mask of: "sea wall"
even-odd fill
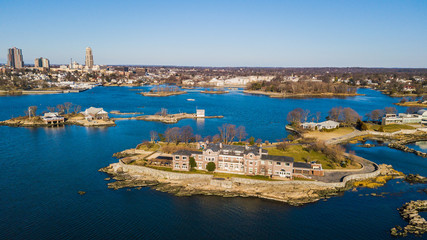
[[[374,163],[372,163],[375,167],[375,171],[370,173],[356,174],[349,175],[343,178],[341,182],[337,182],[329,183],[318,181],[303,181],[299,180],[287,181],[274,181],[260,180],[245,178],[241,178],[233,177],[229,179],[219,180],[215,179],[212,175],[208,174],[204,174],[182,173],[159,170],[147,167],[142,166],[123,164],[125,163],[121,162],[115,164],[109,165],[113,167],[113,171],[118,173],[123,172],[131,174],[136,174],[149,175],[155,178],[174,180],[186,180],[191,179],[197,181],[204,180],[202,181],[210,180],[211,183],[218,185],[218,181],[222,182],[228,181],[234,184],[259,184],[275,186],[286,185],[308,185],[331,188],[344,188],[349,181],[360,180],[368,179],[377,177],[380,173],[378,165]]]

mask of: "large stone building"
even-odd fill
[[[8,55],[7,64],[9,67],[16,68],[22,68],[24,67],[24,63],[23,59],[22,50],[15,47],[8,49]]]
[[[90,47],[87,47],[86,50],[85,62],[85,66],[89,69],[92,69],[94,64],[93,60],[93,56],[92,51]]]
[[[253,146],[226,145],[221,143],[199,143],[200,151],[179,150],[173,154],[172,169],[179,171],[190,171],[190,157],[194,157],[196,164],[195,170],[206,170],[207,164],[212,161],[216,167],[215,172],[229,173],[247,175],[257,175],[268,176],[274,178],[284,178],[291,179],[295,176],[305,176],[312,175],[323,176],[324,174],[321,164],[313,163],[306,163],[294,162],[293,157],[283,156],[279,156],[269,155],[267,151],[261,147]]]

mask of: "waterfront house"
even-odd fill
[[[329,129],[333,129],[338,128],[340,123],[335,121],[329,120],[322,122],[319,123],[309,122],[302,123],[301,126],[303,129],[316,130]]]
[[[83,112],[82,113],[85,117],[85,119],[89,121],[94,120],[108,120],[109,118],[108,113],[101,108],[90,107]]]
[[[203,109],[197,109],[196,112],[196,117],[201,118],[205,117],[205,110]]]
[[[288,156],[279,156],[269,155],[267,151],[261,147],[254,146],[230,145],[219,143],[199,142],[199,151],[179,150],[173,154],[172,169],[178,171],[190,171],[190,157],[194,158],[196,165],[195,169],[200,170],[206,170],[208,162],[214,162],[216,167],[215,172],[228,173],[246,175],[255,175],[268,176],[274,178],[287,179],[291,179],[295,176],[303,176],[312,175],[323,176],[324,174],[321,164],[311,163],[295,163],[293,158]]]
[[[411,114],[399,113],[398,115],[394,114],[386,114],[382,119],[382,125],[397,124],[416,124],[427,123],[427,114],[425,110],[421,110],[416,113],[418,114]]]
[[[47,112],[49,113],[44,113],[44,115],[40,118],[47,124],[56,125],[60,125],[64,123],[65,120],[64,117],[60,116],[58,112]]]

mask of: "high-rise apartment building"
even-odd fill
[[[8,60],[7,64],[9,67],[16,68],[20,68],[24,67],[23,57],[22,52],[22,50],[15,47],[8,49]]]
[[[36,58],[35,61],[35,67],[39,68],[43,68],[48,69],[50,68],[50,63],[48,59],[44,58],[40,57],[42,58]]]
[[[93,56],[92,51],[90,47],[87,47],[86,49],[85,66],[90,69],[93,68],[93,64],[94,64],[93,60]]]

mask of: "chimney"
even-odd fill
[[[259,148],[259,155],[262,155],[262,149],[263,151],[262,147],[262,143]]]
[[[219,146],[222,150],[223,146],[223,145],[221,141],[219,144]]]

